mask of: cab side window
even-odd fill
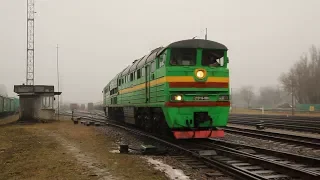
[[[156,64],[154,60],[151,65],[151,72],[155,72],[156,68]]]
[[[132,72],[130,75],[130,82],[134,80],[134,74]]]
[[[141,77],[141,69],[138,69],[137,72],[137,79],[140,79]]]
[[[161,54],[161,56],[159,58],[159,68],[165,65],[166,59],[166,53],[165,53]]]

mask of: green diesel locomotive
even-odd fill
[[[174,42],[165,47],[160,47],[153,50],[148,54],[136,60],[113,78],[103,89],[103,104],[105,113],[109,118],[117,120],[140,127],[150,132],[165,134],[169,133],[177,139],[201,138],[224,137],[224,131],[218,128],[226,126],[228,120],[230,104],[229,97],[229,71],[228,66],[229,60],[227,54],[228,48],[224,45],[213,41],[198,39],[190,39]]]

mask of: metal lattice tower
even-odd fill
[[[34,13],[35,15],[34,6],[34,0],[27,0],[27,68],[26,81],[26,85],[34,85]]]

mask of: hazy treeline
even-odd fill
[[[279,105],[282,104],[290,102],[291,105],[291,94],[290,94],[286,92],[278,86],[273,87],[271,86],[262,87],[257,90],[252,87],[254,86],[244,86],[239,89],[233,90],[231,93],[232,98],[231,96],[232,105],[235,107],[252,108],[262,107],[269,108],[274,108]]]
[[[232,103],[234,106],[251,108],[249,107],[265,107],[274,108],[277,106],[285,103],[292,104],[292,92],[293,94],[294,103],[305,104],[320,104],[320,49],[317,49],[314,45],[310,49],[309,53],[304,53],[296,63],[291,67],[289,71],[284,73],[280,75],[279,80],[279,85],[272,87],[273,86],[259,88],[258,91],[252,86],[244,86],[239,89],[235,90],[231,92],[232,99]]]
[[[309,55],[305,53],[301,56],[299,61],[295,63],[293,67],[287,73],[283,73],[280,77],[280,81],[285,91],[289,92],[293,92],[294,97],[296,98],[298,103],[305,104],[320,104],[320,90],[319,92],[320,86],[320,50],[313,46],[310,49]]]

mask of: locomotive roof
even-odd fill
[[[183,40],[171,43],[171,44],[166,47],[167,48],[194,48],[211,49],[228,50],[226,46],[220,43],[213,41],[201,39],[189,39],[187,40]]]
[[[131,66],[127,66],[121,73],[121,76],[128,74],[129,70]]]
[[[151,51],[148,55],[144,56],[145,57],[141,60],[139,62],[136,67],[136,68],[140,68],[142,67],[147,63],[151,61],[156,57],[159,55],[157,54],[160,50],[164,49],[163,47],[159,47]]]
[[[135,60],[131,66],[125,68],[119,75],[119,77],[125,75],[126,75],[142,67],[147,63],[151,61],[161,54],[165,49],[170,48],[196,48],[209,49],[228,50],[228,48],[224,45],[220,43],[213,41],[201,39],[186,39],[188,40],[183,40],[175,42],[172,43],[165,47],[159,47],[151,51],[151,52],[139,59]]]
[[[142,57],[138,59],[133,62],[132,66],[131,66],[129,71],[131,72],[135,70],[136,68],[137,70],[137,66],[139,63],[145,56]]]

